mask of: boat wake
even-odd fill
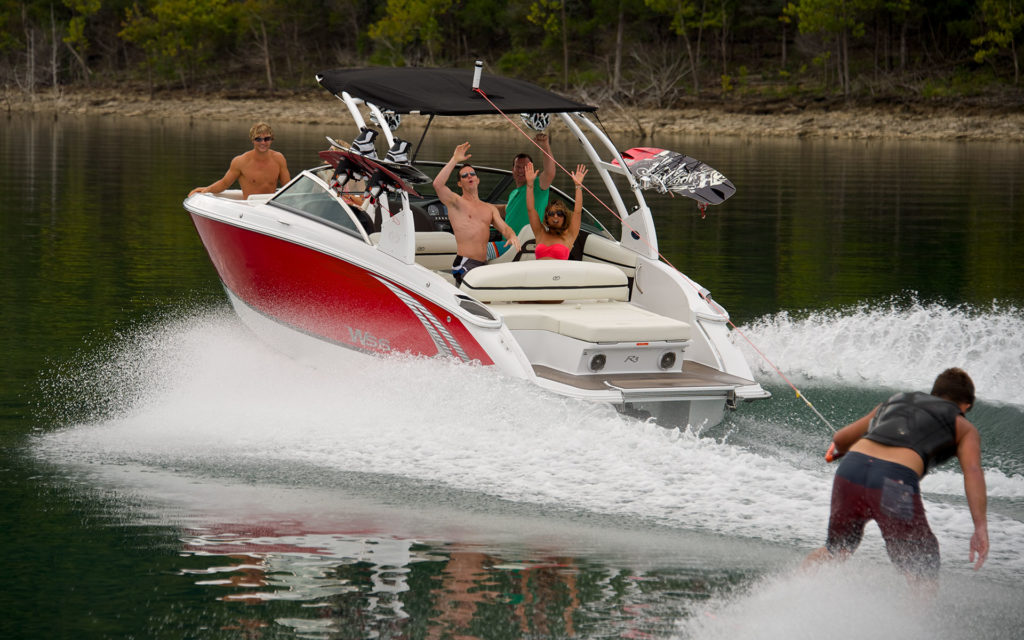
[[[1024,362],[1020,345],[1024,344],[1024,310],[995,303],[986,310],[965,305],[949,307],[938,304],[924,304],[911,297],[907,299],[896,298],[880,303],[865,303],[850,308],[802,313],[781,312],[756,321],[740,329],[789,378],[813,383],[928,390],[937,373],[951,366],[965,368],[975,381],[978,398],[986,402],[1024,406]],[[733,336],[756,372],[766,377],[776,377],[775,371],[741,337]]]
[[[968,637],[985,637],[994,640],[1015,638],[1024,618],[1016,592],[972,581],[969,577],[944,578],[935,598],[919,597],[896,572],[853,559],[841,567],[822,567],[815,570],[770,575],[752,584],[740,593],[715,597],[695,607],[692,615],[678,622],[680,637],[695,640],[754,638],[761,640],[817,639],[824,636],[836,640],[900,637],[909,640],[941,640]]]
[[[457,495],[481,496],[473,507],[504,513],[514,504],[531,505],[542,513],[597,514],[653,526],[712,533],[734,539],[809,549],[820,544],[827,518],[832,469],[800,452],[757,451],[690,430],[667,429],[621,415],[614,409],[541,392],[529,383],[504,377],[494,369],[424,358],[379,359],[355,354],[328,369],[313,368],[282,356],[255,339],[228,311],[193,313],[126,333],[119,341],[51,374],[47,380],[56,427],[37,436],[33,450],[44,460],[101,466],[142,465],[165,471],[352,492],[356,476],[370,496],[400,503],[411,500],[450,504]],[[954,500],[927,505],[944,549],[963,549],[965,558],[949,562],[954,571],[966,571],[966,552],[972,528],[967,508]],[[1024,539],[1024,522],[993,513],[991,524],[993,554],[985,571],[1019,576],[1024,564],[1012,541]],[[1024,496],[1020,476],[1004,476],[998,487],[1017,504]],[[786,425],[738,417],[730,428],[773,431]],[[884,550],[877,532],[864,540],[866,553],[884,563]]]

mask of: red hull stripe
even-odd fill
[[[491,365],[493,361],[459,319],[441,307],[419,296],[396,283],[342,259],[301,245],[198,215],[192,213],[192,219],[220,278],[227,289],[257,312],[300,331],[340,345],[371,353],[403,353],[428,356],[438,355]]]

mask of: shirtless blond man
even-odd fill
[[[479,180],[474,168],[466,163],[459,166],[457,184],[463,193],[460,197],[445,185],[454,168],[470,158],[470,143],[466,142],[457,146],[451,158],[433,180],[433,186],[441,202],[447,206],[449,221],[456,239],[457,254],[452,271],[458,285],[467,271],[487,263],[487,247],[491,224],[500,231],[507,242],[519,250],[520,246],[517,235],[502,219],[497,207],[480,199],[478,194]]]
[[[284,185],[291,179],[285,158],[282,153],[269,149],[273,138],[273,131],[267,123],[256,123],[250,130],[249,135],[253,145],[253,149],[233,158],[224,177],[208,186],[195,188],[188,194],[191,196],[196,193],[219,193],[229,188],[237,179],[244,199],[253,194],[273,193],[279,185]]]

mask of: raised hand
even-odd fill
[[[584,178],[588,172],[587,167],[583,164],[578,164],[575,172],[571,174],[573,181],[576,186],[581,186]]]
[[[456,147],[452,157],[455,161],[457,163],[463,162],[471,157],[469,150],[471,145],[468,141],[461,144]]]
[[[536,170],[532,162],[528,161],[527,162],[524,167],[524,173],[526,178],[527,184],[532,184],[534,180],[539,174],[540,172]]]

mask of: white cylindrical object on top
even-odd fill
[[[480,60],[475,61],[475,67],[473,81],[473,89],[479,89],[482,71],[483,62]]]

